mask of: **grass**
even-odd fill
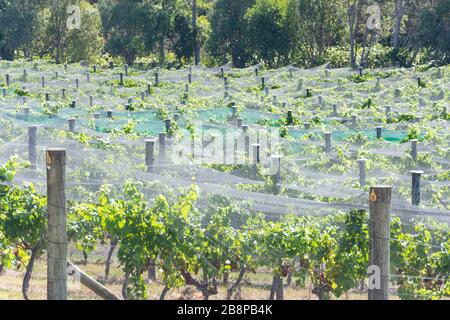
[[[264,269],[259,269],[256,274],[247,273],[242,284],[241,291],[241,299],[246,300],[268,300],[270,292],[271,279],[271,275],[269,271]],[[103,280],[104,272],[104,259],[107,248],[106,246],[99,246],[100,249],[88,256],[88,263],[83,264],[81,253],[73,249],[69,250],[69,257],[73,263],[85,272],[100,282]],[[3,275],[0,275],[0,300],[23,300],[21,289],[24,268],[15,271],[11,270],[6,270]],[[46,299],[46,261],[44,256],[37,260],[35,266],[29,289],[29,297],[33,300],[42,300]],[[80,284],[75,283],[72,277],[68,277],[68,296],[70,300],[96,300],[101,299],[88,289]],[[317,297],[311,293],[311,287],[309,282],[304,289],[292,284],[290,287],[285,285],[284,296],[285,300],[317,300]],[[117,262],[113,259],[108,282],[106,287],[121,298],[122,283],[124,275]],[[187,299],[202,299],[201,294],[193,288],[181,288],[170,291],[166,297],[167,300]],[[157,300],[164,286],[157,278],[156,282],[148,283],[148,299]],[[367,293],[360,292],[354,290],[339,298],[339,300],[351,299],[354,300],[367,300]],[[222,300],[226,299],[227,291],[227,286],[219,285],[219,294],[210,297],[211,300]],[[230,285],[237,277],[238,273],[232,273],[229,278]],[[334,296],[332,300],[338,300]]]

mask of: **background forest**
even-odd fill
[[[6,60],[44,58],[59,63],[67,62],[106,63],[112,60],[118,64],[135,64],[144,66],[176,68],[186,64],[201,64],[207,66],[216,66],[231,62],[234,67],[244,67],[262,62],[273,68],[288,65],[311,67],[329,62],[332,67],[352,66],[383,67],[393,65],[408,66],[426,63],[447,64],[450,59],[450,0],[190,0],[100,0],[96,1],[74,0],[0,0],[0,56]],[[367,23],[371,15],[370,8],[377,5],[381,14],[380,28],[369,28]],[[68,28],[68,20],[75,19],[79,12],[79,23],[76,28]],[[78,7],[78,12],[67,8]]]

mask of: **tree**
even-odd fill
[[[128,65],[132,65],[138,56],[147,53],[153,48],[157,41],[157,36],[156,31],[158,19],[156,10],[146,1],[120,0],[111,1],[103,0],[99,4],[105,38],[106,38],[106,48],[114,55],[118,55],[123,57]]]
[[[14,1],[6,0],[0,0],[0,19],[1,23],[0,30],[0,56],[4,58],[4,59],[13,60],[18,49],[25,49],[25,56],[29,55],[28,44],[32,42],[33,32],[36,26],[37,14],[41,5],[39,2],[28,0],[18,0]]]
[[[429,49],[432,57],[446,62],[450,61],[450,0],[438,0],[431,6],[423,10],[418,17],[417,40],[421,47]]]
[[[33,43],[33,50],[41,56],[49,54],[54,58],[56,63],[67,62],[73,62],[83,60],[90,61],[103,50],[103,40],[101,34],[101,21],[97,7],[84,0],[77,1],[69,0],[49,0],[47,5],[39,14],[36,31]],[[76,8],[74,12],[70,10]]]
[[[247,28],[246,37],[248,37],[249,48],[250,52],[254,57],[256,61],[264,61],[269,67],[276,67],[286,62],[289,54],[290,44],[290,40],[286,26],[286,16],[287,2],[274,0],[257,0],[255,5],[249,8],[245,16],[245,21]]]
[[[317,1],[311,0],[290,0],[288,6],[288,15],[287,20],[289,24],[289,32],[291,37],[296,44],[295,49],[300,52],[299,57],[303,65],[312,66],[323,63],[323,59],[330,47],[339,44],[343,37],[345,25],[343,19],[341,18],[344,14],[343,8],[341,2],[337,0],[321,0]]]
[[[222,63],[226,62],[230,55],[234,67],[244,67],[250,57],[248,50],[248,39],[245,34],[246,33],[245,16],[247,9],[251,7],[255,2],[255,0],[217,0],[214,5],[211,17],[211,35],[209,39],[208,45],[210,53],[215,57],[219,58]]]

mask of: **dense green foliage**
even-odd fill
[[[373,67],[382,67],[398,63],[405,66],[436,60],[447,64],[449,60],[450,0],[389,0],[380,2],[381,18],[381,29],[369,29],[366,24],[370,16],[367,10],[372,3],[366,0],[339,1],[333,0],[208,0],[187,1],[171,0],[107,0],[91,1],[45,0],[41,1],[25,0],[0,0],[0,54],[4,59],[46,57],[58,62],[76,62],[84,60],[91,62],[105,62],[116,57],[129,65],[137,61],[168,66],[176,66],[197,61],[207,65],[215,65],[230,62],[237,68],[263,62],[272,67],[290,64],[309,67],[329,62],[335,67],[363,64]],[[68,11],[69,5],[76,5],[80,10],[80,29],[69,29],[66,22],[73,18],[73,12]]]
[[[360,284],[365,279],[368,265],[368,229],[366,212],[356,210],[334,216],[324,217],[287,217],[277,222],[267,222],[260,216],[234,206],[225,198],[214,199],[217,207],[201,211],[195,206],[199,194],[194,186],[188,189],[172,203],[162,195],[158,196],[149,204],[141,191],[138,183],[125,182],[122,195],[115,195],[107,185],[103,186],[96,203],[69,203],[68,230],[69,239],[77,243],[78,248],[88,252],[94,248],[100,240],[110,239],[112,249],[118,244],[118,258],[124,273],[123,296],[129,299],[146,299],[147,290],[143,275],[147,268],[149,259],[155,261],[162,275],[162,281],[167,289],[190,285],[195,286],[206,299],[217,292],[217,282],[220,277],[233,271],[256,272],[257,267],[268,268],[279,281],[291,274],[299,286],[304,286],[308,277],[314,286],[313,292],[321,299],[328,299],[333,295],[337,297]],[[413,228],[402,224],[399,218],[393,218],[391,232],[391,263],[392,283],[399,285],[398,293],[402,299],[435,299],[450,295],[449,275],[450,265],[450,233],[443,227],[428,228],[419,222]],[[0,205],[0,231],[1,265],[9,268],[23,264],[27,265],[26,288],[32,271],[32,262],[45,250],[46,218],[45,213],[46,199],[36,193],[32,185],[12,186],[1,186]],[[0,168],[2,182],[12,181],[16,167],[23,165],[13,159]]]

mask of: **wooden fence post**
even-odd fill
[[[379,268],[379,281],[374,282],[379,285],[372,286],[369,282],[368,300],[388,300],[389,294],[390,253],[390,226],[391,204],[392,187],[388,186],[375,186],[370,188],[369,205],[370,212],[369,223],[369,265]]]
[[[29,157],[29,161],[31,165],[31,169],[35,170],[37,167],[37,154],[36,150],[37,138],[37,127],[35,126],[29,126],[28,129],[28,143]]]
[[[146,147],[146,160],[147,172],[153,172],[154,166],[154,162],[155,156],[154,158],[155,152],[155,140],[153,139],[147,139],[146,141],[145,139]]]
[[[325,132],[325,152],[327,153],[331,153],[332,149],[331,140],[331,132]]]
[[[74,118],[70,118],[69,120],[68,118],[69,132],[74,133],[75,133],[75,123],[76,119]]]
[[[376,129],[376,137],[377,139],[381,139],[382,137],[382,126],[377,126]]]
[[[366,159],[358,159],[359,171],[359,179],[360,187],[364,187],[366,184]]]
[[[412,141],[411,139],[411,155],[414,162],[417,162],[417,144],[418,140],[417,139],[413,139]]]
[[[423,171],[417,170],[414,170],[410,171],[412,175],[412,204],[415,205],[419,205],[420,203],[421,194],[420,191],[420,185],[421,175],[425,172]]]
[[[46,152],[47,178],[47,212],[48,216],[47,229],[48,238],[47,259],[47,300],[67,300],[67,236],[66,225],[67,221],[66,210],[66,195],[65,191],[66,173],[66,150],[61,148],[48,148]]]
[[[159,132],[159,160],[161,161],[165,161],[166,157],[166,134],[165,132],[161,132],[160,134]]]
[[[259,144],[252,144],[253,155],[252,168],[252,175],[254,179],[257,179],[258,175],[258,166],[260,163],[260,151],[261,145]]]
[[[281,160],[282,156],[280,155],[273,155],[269,158],[271,158],[271,164],[273,169],[274,167],[275,171],[271,176],[273,188],[273,194],[278,195],[281,193]]]

